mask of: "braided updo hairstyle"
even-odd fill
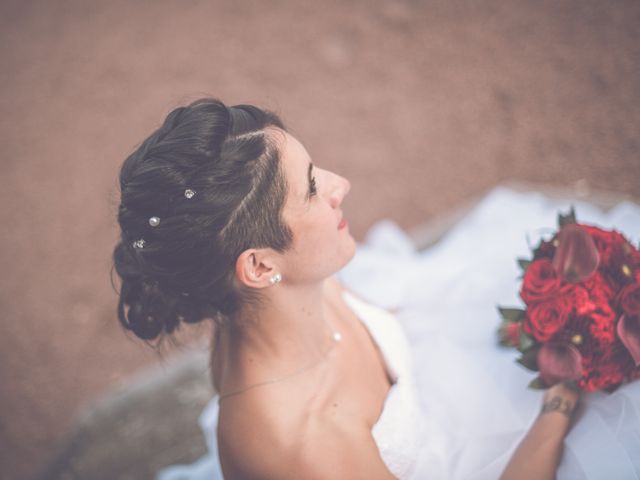
[[[275,127],[284,130],[282,122],[275,114],[250,105],[227,107],[216,99],[201,99],[170,112],[161,127],[153,133],[125,160],[120,173],[121,201],[118,214],[121,238],[113,253],[115,270],[121,279],[118,317],[122,325],[142,339],[151,340],[174,331],[181,322],[194,323],[206,318],[223,321],[233,318],[245,302],[256,301],[256,292],[234,286],[235,263],[239,255],[248,248],[271,248],[281,253],[290,247],[293,235],[281,216],[288,189],[276,144],[266,128]]]

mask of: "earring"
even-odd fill
[[[277,273],[270,278],[270,283],[273,285],[279,283],[282,279],[282,278],[281,274]]]

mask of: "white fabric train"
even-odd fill
[[[495,305],[523,305],[517,296],[519,270],[514,258],[531,256],[526,236],[534,246],[538,238],[556,228],[556,215],[573,204],[579,221],[621,231],[637,246],[640,235],[640,206],[626,201],[607,212],[581,201],[564,202],[552,200],[539,193],[521,193],[500,186],[492,191],[436,245],[422,252],[416,251],[406,234],[391,221],[381,221],[370,230],[353,259],[338,275],[343,283],[367,303],[348,293],[343,297],[366,326],[379,347],[395,383],[387,397],[381,417],[371,431],[385,463],[399,479],[493,480],[499,477],[513,451],[538,413],[542,393],[525,388],[534,375],[514,363],[516,352],[496,347],[495,331],[499,321]],[[640,381],[624,386],[612,394],[598,393],[585,395],[576,422],[566,438],[563,459],[556,477],[560,480],[640,479]],[[210,452],[192,465],[167,467],[158,474],[157,480],[191,480],[222,479],[216,448],[217,396],[212,399],[199,418]],[[378,307],[396,311],[394,316]]]

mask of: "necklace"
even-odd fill
[[[250,385],[234,391],[226,393],[223,395],[219,395],[218,403],[227,397],[239,394],[256,387],[274,383],[287,379],[311,369],[326,360],[328,355],[342,339],[341,332],[333,330],[332,333],[332,344],[326,352],[325,351],[320,360],[286,375]],[[325,325],[329,326],[324,318]]]

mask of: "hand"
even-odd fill
[[[563,383],[559,383],[546,390],[543,399],[541,414],[556,412],[563,414],[570,418],[571,418],[580,397],[580,391],[573,387]]]

